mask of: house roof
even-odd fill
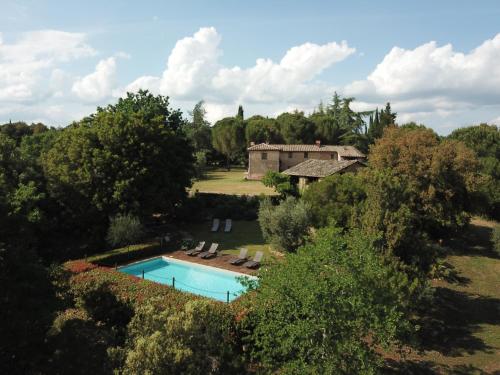
[[[248,148],[248,151],[271,151],[294,152],[336,152],[342,157],[365,157],[365,155],[359,151],[356,147],[352,146],[317,145],[315,144],[311,145],[303,144],[273,144],[261,143]]]
[[[293,176],[308,177],[312,177],[321,178],[329,176],[338,172],[354,164],[358,163],[364,166],[365,164],[358,160],[344,160],[340,161],[332,160],[327,160],[309,159],[292,167],[282,172],[282,173]]]

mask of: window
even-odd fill
[[[293,157],[293,153],[292,152],[288,152],[288,158],[292,158]]]
[[[261,159],[263,160],[267,160],[267,153],[263,152],[262,154],[261,152]]]
[[[308,153],[309,152],[304,152],[304,159],[308,159],[308,155],[309,157]]]

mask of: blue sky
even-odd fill
[[[273,116],[283,111],[297,109],[310,112],[320,100],[327,101],[334,90],[357,98],[357,109],[364,110],[375,108],[390,100],[402,121],[424,122],[444,135],[457,127],[479,122],[500,122],[500,3],[496,1],[363,1],[353,2],[313,1],[92,1],[0,1],[0,122],[9,120],[42,121],[54,125],[63,126],[93,111],[96,106],[115,101],[126,91],[143,87],[171,97],[174,106],[188,111],[197,100],[205,100],[210,121],[235,113],[238,104],[242,104],[249,115],[258,113]]]

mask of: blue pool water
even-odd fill
[[[170,258],[162,257],[132,264],[119,268],[119,271],[142,278],[143,270],[145,279],[172,286],[175,277],[175,288],[188,292],[212,298],[221,301],[227,301],[227,293],[229,290],[229,301],[233,300],[240,295],[245,292],[245,287],[238,281],[237,277],[243,276],[250,277],[236,272],[227,271],[216,268],[178,260]]]

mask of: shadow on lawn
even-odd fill
[[[420,333],[421,343],[419,349],[437,351],[446,356],[459,356],[465,353],[472,354],[477,351],[489,352],[493,349],[487,345],[479,338],[473,335],[478,331],[480,324],[500,324],[500,299],[480,296],[476,296],[446,288],[438,287],[435,292],[435,299],[428,310],[424,312],[420,323],[422,327]]]
[[[464,233],[461,235],[445,240],[444,244],[450,252],[456,255],[481,256],[492,258],[498,258],[498,256],[492,249],[491,238],[492,232],[492,228],[487,226],[471,223]]]
[[[438,364],[428,361],[418,361],[408,360],[406,361],[388,361],[386,368],[385,367],[381,373],[391,375],[401,374],[410,375],[428,375],[443,374],[466,375],[487,375],[488,373],[472,365],[462,365],[450,366]]]

